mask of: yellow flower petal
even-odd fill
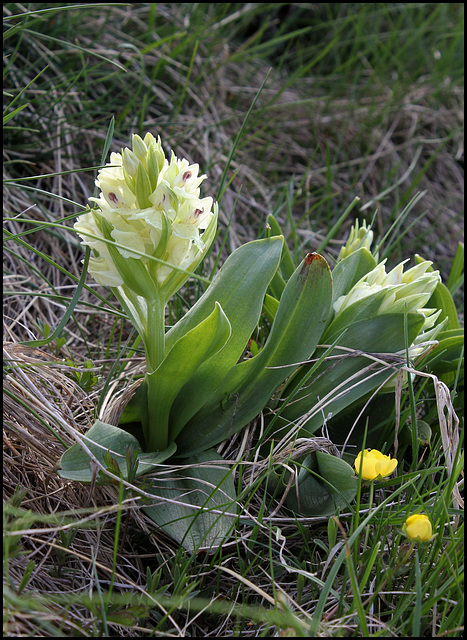
[[[357,456],[354,465],[358,474],[361,466],[361,475],[364,480],[374,480],[378,478],[383,478],[389,476],[395,469],[398,463],[397,459],[391,459],[391,457],[383,454],[377,450],[374,449],[361,451]]]

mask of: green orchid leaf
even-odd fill
[[[459,368],[461,373],[463,373],[464,328],[458,329],[443,330],[437,337],[438,343],[434,349],[428,353],[426,357],[422,361],[421,366],[428,367],[431,372],[438,376],[448,373],[456,373]]]
[[[290,476],[290,471],[277,466],[268,477],[268,490],[276,493],[277,498],[281,499],[281,488],[288,491],[285,500],[285,505],[296,513],[308,517],[331,516],[339,510],[348,508],[349,503],[357,496],[358,478],[350,465],[340,458],[321,451],[317,451],[309,454],[298,464],[293,461],[287,462],[287,466],[295,468],[296,477],[289,488]]]
[[[204,548],[213,553],[231,534],[236,520],[224,513],[236,513],[236,493],[231,469],[214,450],[208,450],[184,461],[183,466],[174,467],[173,471],[164,470],[159,479],[154,477],[151,487],[146,485],[147,491],[171,502],[155,500],[153,505],[144,507],[143,511],[172,538],[190,552],[196,552]]]
[[[173,442],[165,451],[150,453],[141,453],[142,448],[138,440],[132,435],[120,428],[97,420],[83,438],[85,444],[103,466],[114,472],[118,468],[123,479],[128,480],[129,462],[128,453],[132,454],[136,453],[132,476],[136,477],[154,471],[154,465],[158,465],[172,456],[176,450],[176,446]],[[58,472],[61,477],[72,480],[88,483],[92,482],[95,476],[95,466],[87,454],[77,442],[62,455]],[[114,481],[100,471],[96,479],[96,484],[108,484]]]
[[[169,417],[173,402],[186,382],[190,379],[202,363],[208,360],[224,346],[231,336],[231,326],[219,303],[216,302],[213,312],[199,324],[177,340],[156,370],[147,376],[156,405],[155,414],[159,425],[168,425]],[[173,441],[178,433],[172,428],[169,431],[169,441]],[[190,398],[185,395],[185,402],[190,403]]]
[[[266,316],[271,323],[273,322],[277,312],[279,305],[279,300],[272,296],[266,293],[263,304],[263,310]]]
[[[119,421],[119,425],[127,424],[135,422],[141,422],[147,410],[147,383],[144,379],[137,388],[124,409]]]
[[[332,336],[336,337],[340,334],[350,325],[357,321],[361,321],[366,322],[377,315],[382,303],[387,295],[386,291],[382,290],[357,301],[350,305],[336,316],[324,333],[322,342],[329,345],[333,340]]]
[[[285,289],[286,283],[278,269],[274,275],[270,283],[268,290],[276,299],[280,299],[283,291]]]
[[[287,282],[293,274],[296,268],[291,254],[286,242],[284,242],[279,269],[282,277],[285,282]],[[267,222],[271,229],[271,236],[284,236],[281,228],[275,217],[270,213],[267,218]]]
[[[243,427],[262,410],[274,391],[293,371],[299,362],[308,358],[315,348],[321,336],[329,315],[332,295],[332,280],[329,266],[323,257],[316,254],[309,254],[289,280],[283,292],[270,334],[264,347],[256,356],[233,367],[217,389],[211,400],[198,412],[182,431],[177,443],[179,455],[183,456],[200,451],[216,444]]]
[[[369,250],[363,247],[352,253],[341,261],[337,263],[332,272],[333,282],[333,304],[341,295],[347,295],[353,286],[364,276],[377,266],[377,262]]]
[[[277,422],[278,426],[293,422],[308,413],[309,417],[303,426],[306,435],[314,434],[321,426],[330,413],[334,416],[342,410],[367,394],[373,391],[390,378],[404,362],[406,358],[389,355],[403,350],[405,346],[405,335],[404,314],[398,314],[384,314],[368,320],[360,320],[350,325],[339,340],[339,346],[317,369],[312,376],[301,389],[297,390],[310,365],[306,365],[288,388],[284,391],[283,398],[291,398],[289,404],[283,409]],[[411,344],[423,326],[424,318],[419,313],[408,313],[407,318],[408,343]],[[338,332],[331,334],[327,331],[327,343],[332,344],[339,336]],[[359,353],[369,353],[382,360],[382,364],[376,363]],[[318,349],[313,358],[320,358],[323,350]],[[347,348],[347,352],[338,348]],[[371,364],[371,370],[366,369]]]
[[[207,290],[196,304],[166,335],[166,348],[169,349],[182,336],[203,321],[213,310],[218,301],[231,324],[231,336],[222,350],[204,362],[185,384],[173,404],[170,420],[172,433],[179,433],[191,417],[205,405],[228,372],[237,362],[246,347],[247,343],[259,320],[266,289],[278,266],[283,242],[282,237],[252,241],[242,246],[231,254]]]

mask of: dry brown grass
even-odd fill
[[[73,596],[110,585],[119,504],[117,487],[86,486],[61,479],[55,471],[62,452],[73,442],[72,431],[84,432],[94,420],[96,407],[119,346],[111,315],[95,309],[97,286],[85,288],[67,328],[67,342],[55,353],[52,345],[40,349],[19,344],[39,337],[38,322],[57,327],[66,308],[59,295],[71,298],[80,275],[82,251],[73,232],[43,228],[21,238],[49,258],[50,262],[20,243],[7,240],[4,261],[5,284],[4,317],[4,500],[31,512],[6,515],[8,532],[19,528],[18,552],[10,555],[7,581],[17,590],[31,560],[35,563],[26,586],[29,593],[43,595],[6,612],[6,636],[52,635],[59,630],[63,636],[95,635],[99,618]],[[463,90],[446,79],[444,101],[439,100],[440,89],[423,76],[400,100],[395,100],[390,83],[372,86],[372,95],[328,100],[323,77],[309,77],[285,89],[288,71],[273,69],[230,165],[228,177],[237,174],[223,195],[220,220],[223,232],[229,223],[228,251],[257,236],[292,178],[296,182],[290,214],[301,225],[294,235],[301,253],[316,248],[333,222],[356,194],[362,198],[360,211],[370,219],[376,209],[376,228],[382,233],[408,191],[426,191],[411,218],[426,212],[391,255],[396,262],[416,252],[435,262],[446,279],[458,241],[463,237],[463,139],[462,134]],[[240,64],[229,61],[236,44],[226,42],[218,47],[201,42],[193,61],[193,76],[203,73],[203,81],[186,88],[187,98],[175,119],[172,109],[186,78],[186,64],[167,64],[164,83],[153,83],[147,72],[167,56],[164,45],[146,52],[143,68],[139,54],[132,48],[113,50],[115,31],[125,25],[134,30],[147,19],[148,4],[112,8],[111,17],[84,15],[81,46],[106,56],[116,55],[150,88],[153,101],[145,112],[144,127],[162,135],[165,144],[199,165],[210,175],[203,192],[213,194],[219,185],[230,150],[246,113],[269,70],[269,64],[255,58]],[[41,120],[40,109],[30,108],[29,123],[40,129],[34,146],[17,149],[6,143],[4,178],[75,171],[69,174],[37,179],[34,186],[85,206],[96,172],[80,173],[83,163],[98,164],[97,142],[105,138],[105,123],[80,129],[66,121],[82,107],[79,94],[71,107],[58,102],[54,108],[55,124]],[[133,501],[123,504],[123,531],[119,542],[115,588],[121,593],[145,593],[147,572],[170,567],[178,552],[173,542],[152,527]],[[6,216],[49,222],[72,214],[77,207],[51,196],[37,194],[9,184],[3,193]],[[189,611],[168,616],[168,635],[233,635],[236,623],[230,616],[206,618]],[[257,566],[248,577],[270,597],[274,587],[292,599],[296,596],[293,577],[283,576],[274,584]],[[117,394],[132,384],[144,361],[135,355],[107,391],[108,412]],[[236,592],[237,578],[213,573],[203,588],[227,600]],[[253,425],[223,449],[231,461],[250,448]],[[99,381],[91,390],[84,392],[74,377],[89,357]],[[151,634],[151,618],[145,626],[109,624],[110,635],[136,637]],[[158,5],[165,20],[182,30],[184,22],[176,3]],[[333,620],[331,612],[319,635],[332,635],[345,626],[349,634],[354,631],[354,621]],[[285,536],[296,532],[295,520],[280,510],[270,516]],[[137,129],[136,113],[115,136],[113,150],[127,145],[129,131]],[[70,594],[69,607],[47,606],[47,596]],[[96,30],[96,20],[110,24],[98,45],[88,33]],[[237,543],[249,558],[248,529],[239,527]],[[29,226],[11,219],[5,226],[12,235],[31,230]],[[262,508],[261,494],[248,506],[253,522]],[[13,83],[20,88],[26,70],[16,68]],[[328,248],[330,257],[337,254],[339,240],[333,240]],[[289,231],[285,206],[277,213]],[[122,322],[123,341],[131,328]],[[143,48],[136,36],[129,38],[139,49]],[[250,468],[243,486],[255,476]],[[163,605],[157,604],[157,614],[164,614]],[[351,225],[348,220],[338,237]],[[94,87],[96,101],[101,89]],[[189,289],[187,299],[197,294]]]

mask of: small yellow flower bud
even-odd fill
[[[388,477],[395,469],[398,463],[397,459],[391,459],[391,457],[383,454],[377,450],[373,449],[371,450],[364,450],[359,453],[356,458],[354,464],[357,473],[360,473],[360,468],[362,479],[371,481],[380,478]]]
[[[403,528],[405,533],[411,540],[420,541],[429,541],[432,537],[432,525],[430,519],[425,514],[415,514],[408,517]]]

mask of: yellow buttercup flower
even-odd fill
[[[425,514],[414,514],[407,518],[403,529],[406,534],[411,540],[420,541],[429,541],[432,537],[432,525],[430,519]]]
[[[362,479],[371,481],[380,478],[388,477],[395,469],[398,463],[397,459],[391,459],[391,457],[383,454],[377,450],[374,449],[370,450],[363,450],[356,457],[354,465],[357,473],[360,473],[360,468]]]

